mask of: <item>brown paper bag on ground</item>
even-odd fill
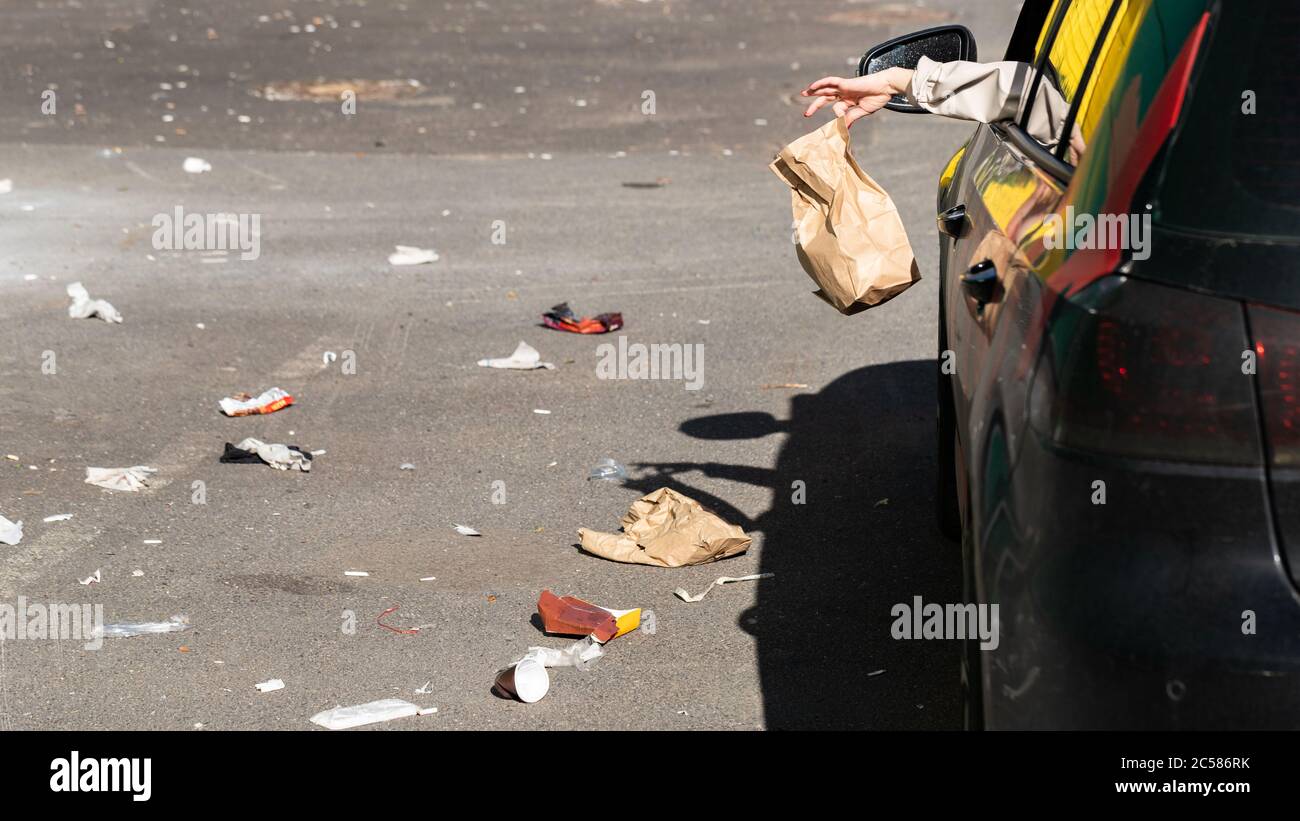
[[[887,301],[920,279],[920,273],[898,212],[889,195],[861,169],[850,152],[848,131],[843,118],[839,118],[786,146],[769,167],[792,188],[792,210],[797,233],[797,255],[804,269],[820,288],[815,294],[845,314],[852,314]]]
[[[702,564],[745,552],[753,542],[740,527],[728,523],[693,500],[668,488],[661,488],[634,502],[622,521],[624,532],[620,534],[600,532],[579,528],[582,550],[615,561],[667,567]]]

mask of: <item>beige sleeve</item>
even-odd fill
[[[1033,77],[1033,69],[1029,64],[1011,61],[984,63],[957,61],[941,63],[922,56],[913,74],[909,99],[931,112],[949,117],[988,123],[1020,119]],[[1052,148],[1058,141],[1070,106],[1050,81],[1045,78],[1039,87],[1027,126],[1028,132],[1042,144]]]

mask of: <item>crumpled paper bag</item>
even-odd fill
[[[848,129],[841,117],[786,146],[769,167],[790,186],[799,262],[820,288],[814,293],[847,316],[890,300],[920,279],[920,273],[898,211],[887,192],[862,170],[850,152]]]
[[[740,527],[728,523],[692,499],[667,488],[661,488],[634,502],[622,520],[624,533],[606,533],[579,528],[582,550],[615,561],[669,567],[701,564],[743,553],[750,547],[752,540]]]

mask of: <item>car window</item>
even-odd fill
[[[1120,0],[1115,8],[1113,21],[1101,36],[1096,62],[1084,89],[1074,88],[1073,99],[1077,100],[1075,123],[1080,127],[1075,139],[1085,146],[1090,143],[1102,114],[1110,100],[1136,38],[1137,31],[1152,5],[1151,0]],[[1076,151],[1081,154],[1082,146],[1076,146]],[[1071,57],[1072,68],[1075,60]]]
[[[1044,43],[1050,31],[1044,29],[1035,56],[1041,56],[1044,45],[1048,48],[1046,69],[1046,78],[1050,79],[1068,103],[1073,103],[1078,94],[1085,70],[1094,47],[1103,31],[1113,0],[1072,0],[1065,11],[1065,15],[1059,30],[1050,45]],[[1057,0],[1052,13],[1053,17],[1062,0]]]
[[[1057,157],[1070,165],[1077,165],[1098,118],[1094,90],[1101,75],[1096,69],[1123,50],[1132,37],[1132,26],[1118,27],[1115,22],[1127,20],[1132,6],[1150,5],[1150,0],[1054,0],[1048,21],[1040,33],[1035,50],[1035,66],[1041,69],[1041,75],[1031,87],[1031,99],[1027,101],[1020,125],[1026,126],[1032,111],[1040,112],[1034,116],[1047,116],[1058,125],[1052,132],[1061,136],[1053,151]],[[1103,94],[1099,105],[1105,105]]]
[[[1075,118],[1070,150],[1066,157],[1075,167],[1066,196],[1057,207],[1058,214],[1068,205],[1074,207],[1076,213],[1098,214],[1106,211],[1108,196],[1113,189],[1116,176],[1120,174],[1168,67],[1165,51],[1164,30],[1153,0],[1123,0],[1101,42],[1096,62],[1072,112]],[[1058,246],[1053,250],[1037,249],[1033,255],[1040,272],[1053,272],[1072,255],[1073,250]],[[1042,233],[1034,236],[1041,241]]]
[[[1190,94],[1189,104],[1171,148],[1155,210],[1156,223],[1179,230],[1233,237],[1263,238],[1275,242],[1295,243],[1300,236],[1300,117],[1294,104],[1295,40],[1300,12],[1292,0],[1272,0],[1255,4],[1223,4],[1207,42],[1205,58]]]
[[[1076,209],[1093,213],[1101,210],[1126,162],[1169,67],[1166,51],[1165,25],[1179,26],[1184,37],[1192,19],[1191,14],[1183,21],[1162,20],[1151,0],[1127,0],[1121,14],[1115,20],[1076,115],[1084,155],[1076,164],[1071,195]]]

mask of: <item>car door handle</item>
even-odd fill
[[[955,239],[961,237],[965,232],[968,223],[965,204],[958,204],[941,212],[937,217],[938,228],[943,233]]]
[[[993,300],[998,276],[995,264],[992,260],[986,259],[970,267],[968,271],[961,276],[961,281],[967,293],[975,299],[981,306]]]

